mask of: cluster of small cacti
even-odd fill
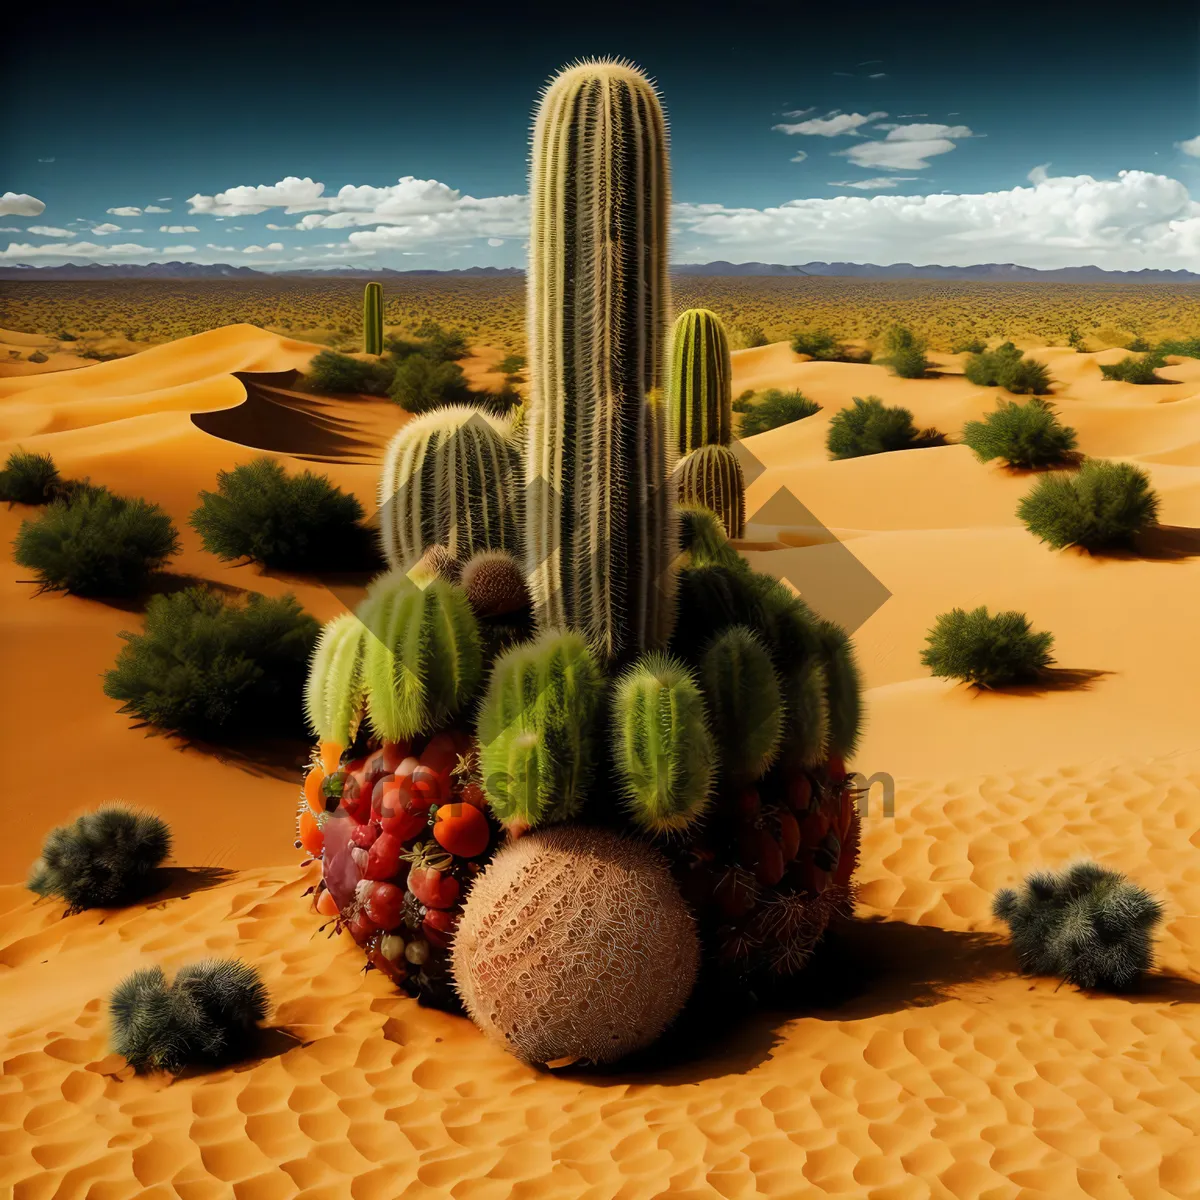
[[[844,764],[858,734],[858,680],[845,633],[818,620],[782,583],[751,571],[728,542],[744,525],[743,483],[732,451],[728,341],[712,313],[684,314],[668,368],[666,241],[669,196],[664,119],[652,84],[627,63],[598,62],[567,68],[546,90],[534,129],[529,321],[531,391],[519,446],[506,422],[467,408],[438,409],[404,427],[390,446],[381,486],[381,532],[392,571],[372,584],[358,609],[327,624],[313,658],[306,705],[320,747],[305,783],[297,839],[322,864],[315,905],[367,948],[371,962],[410,990],[445,1004],[459,998],[483,1029],[529,1061],[609,1060],[653,1041],[686,1001],[702,959],[736,982],[800,969],[833,913],[848,908],[859,828]]]
[[[677,320],[673,330],[669,388],[672,420],[680,459],[676,470],[681,505],[703,505],[719,516],[730,539],[743,537],[745,522],[745,483],[741,466],[730,446],[732,438],[732,381],[730,353],[725,329],[718,315],[703,308],[685,311]]]

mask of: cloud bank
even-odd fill
[[[17,216],[39,216],[45,209],[45,204],[38,199],[28,194],[6,191],[0,198],[0,216],[12,215]]]

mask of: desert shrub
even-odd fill
[[[1087,352],[1086,340],[1077,329],[1071,329],[1067,335],[1067,344],[1079,353],[1083,353]]]
[[[132,972],[112,993],[109,1004],[113,1048],[138,1071],[157,1070],[176,1072],[187,1066],[225,1063],[236,1059],[252,1047],[259,1023],[266,1017],[269,997],[256,969],[238,960],[209,959],[181,968],[170,986],[159,966]]]
[[[1140,359],[1130,355],[1114,364],[1101,364],[1100,369],[1104,379],[1135,384],[1151,384],[1168,382],[1157,374],[1156,367],[1162,365],[1162,360],[1152,355]]]
[[[131,903],[153,890],[154,872],[170,853],[171,837],[168,826],[158,816],[111,803],[83,815],[70,824],[53,829],[44,840],[40,858],[34,864],[27,882],[28,888],[43,897],[56,896],[66,901],[69,912]]]
[[[756,325],[742,325],[737,328],[737,339],[741,348],[753,348],[768,345],[769,340],[763,328]]]
[[[741,417],[740,434],[744,437],[749,437],[810,416],[820,410],[819,405],[798,391],[784,391],[777,389],[770,389],[763,393],[759,403],[749,408]]]
[[[1076,431],[1061,424],[1052,408],[1042,400],[1035,398],[1022,405],[1014,401],[1004,401],[981,421],[966,422],[961,440],[972,449],[979,461],[984,462],[999,458],[1012,467],[1037,468],[1067,461],[1076,447]]]
[[[101,487],[86,485],[50,503],[40,517],[23,522],[14,543],[14,557],[19,564],[34,570],[44,590],[63,590],[83,596],[120,596],[136,594],[179,548],[178,534],[167,513],[144,499],[120,497]]]
[[[753,389],[745,389],[738,397],[734,398],[731,405],[732,411],[742,414],[752,411],[753,407],[753,397],[755,393]]]
[[[964,353],[978,354],[986,352],[986,342],[977,338],[969,338],[953,341],[951,348],[951,353]]]
[[[0,475],[0,501],[30,505],[38,505],[46,503],[53,499],[61,485],[61,479],[57,468],[51,456],[37,454],[17,449],[10,454]]]
[[[471,395],[461,366],[451,361],[437,361],[423,354],[416,354],[402,360],[396,367],[394,379],[388,393],[402,407],[411,413],[419,414],[443,404],[466,400]]]
[[[1145,471],[1128,463],[1089,459],[1076,474],[1056,473],[1042,477],[1019,504],[1017,513],[1030,532],[1057,550],[1074,544],[1090,551],[1128,545],[1136,534],[1156,522],[1159,500]]]
[[[1060,873],[1041,871],[1028,876],[1019,892],[1006,888],[996,894],[992,912],[1009,926],[1012,944],[1023,972],[1057,976],[1081,988],[1121,991],[1129,987],[1152,965],[1154,928],[1163,920],[1162,906],[1148,891],[1128,881],[1123,875],[1091,862],[1077,863]]]
[[[1023,352],[1015,347],[1013,343],[1008,342],[993,350],[972,354],[965,365],[964,374],[968,380],[977,386],[988,387],[999,386],[1015,394],[1044,394],[1048,392],[1051,378],[1045,365],[1038,360],[1026,359]]]
[[[191,588],[174,594],[153,596],[146,610],[144,633],[122,632],[125,644],[104,680],[104,694],[123,703],[120,711],[170,731],[210,738],[223,732],[298,734],[304,729],[302,701],[307,666],[320,626],[289,594],[276,599],[252,594],[244,604],[229,603],[206,588]]]
[[[1150,344],[1144,337],[1137,335],[1132,341],[1125,345],[1125,349],[1132,352],[1149,352],[1152,348]]]
[[[508,354],[498,365],[497,370],[506,376],[512,378],[520,375],[527,365],[527,360],[524,355],[516,354]]]
[[[1188,338],[1164,339],[1157,344],[1153,353],[1156,358],[1164,360],[1167,355],[1185,357],[1200,358],[1200,336],[1195,336]]]
[[[36,350],[29,355],[28,361],[32,363],[37,363],[39,364],[48,361],[48,357],[42,350]]]
[[[923,378],[934,365],[925,358],[925,343],[908,328],[898,325],[892,325],[887,331],[884,338],[886,354],[880,361],[891,367],[895,374],[904,378]]]
[[[1052,664],[1053,635],[1046,632],[1033,632],[1024,614],[1009,610],[990,615],[985,605],[970,611],[959,608],[941,614],[927,636],[927,648],[921,652],[922,662],[935,676],[960,680],[979,687],[995,687],[1034,680]]]
[[[305,376],[306,385],[312,391],[327,394],[360,394],[385,395],[391,383],[395,368],[393,364],[383,361],[365,361],[330,350],[323,350],[314,357]]]
[[[827,447],[832,459],[843,459],[884,452],[942,444],[945,438],[935,430],[918,431],[913,423],[911,412],[905,408],[885,406],[879,397],[869,396],[865,398],[854,397],[851,407],[838,411],[831,420],[827,436]]]
[[[218,472],[216,492],[201,491],[199,507],[191,514],[190,523],[201,536],[205,549],[225,560],[251,559],[269,567],[285,569],[322,568],[341,565],[362,548],[363,529],[357,524],[364,512],[357,499],[332,484],[327,477],[307,471],[290,477],[279,462],[265,455],[232,470]]]
[[[466,357],[470,351],[465,337],[460,331],[444,329],[437,321],[425,321],[414,331],[416,336],[424,341],[421,352],[425,356],[436,362],[449,362]]]
[[[794,333],[791,340],[791,347],[794,353],[808,355],[815,359],[834,361],[841,357],[845,348],[832,333],[825,329],[817,328],[803,328]]]

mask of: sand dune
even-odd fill
[[[1180,1197],[1200,1194],[1196,1059],[1200,1052],[1200,640],[1194,635],[1200,582],[1200,363],[1186,359],[1162,371],[1177,383],[1146,388],[1102,381],[1097,364],[1122,356],[1038,349],[1057,381],[1054,400],[1089,454],[1129,458],[1152,473],[1166,526],[1132,554],[1104,557],[1046,550],[1021,528],[1013,509],[1033,478],[977,463],[962,445],[828,463],[823,442],[830,415],[855,395],[877,394],[952,436],[999,397],[956,374],[960,358],[940,355],[941,378],[898,381],[879,366],[805,363],[780,344],[734,354],[735,388],[799,387],[825,407],[812,418],[747,442],[764,469],[750,487],[747,557],[791,580],[820,577],[839,548],[776,497],[786,487],[893,595],[856,633],[867,688],[868,724],[858,766],[895,777],[894,817],[884,817],[878,787],[866,822],[858,926],[847,935],[847,964],[869,972],[856,997],[797,1015],[768,1014],[637,1068],[604,1076],[539,1074],[496,1052],[467,1024],[400,999],[343,939],[326,940],[300,897],[311,878],[295,864],[288,819],[296,787],[285,762],[244,763],[148,736],[114,713],[96,680],[138,615],[67,597],[34,597],[9,559],[0,575],[1,651],[10,673],[0,718],[35,778],[36,811],[11,824],[1,854],[0,958],[0,1184],[18,1196],[639,1197]],[[383,403],[319,400],[289,388],[290,372],[316,349],[240,325],[46,381],[0,380],[0,454],[20,443],[50,450],[66,469],[164,503],[181,523],[217,470],[269,448],[297,468],[313,460],[370,506],[381,445],[403,415]],[[1087,856],[1131,873],[1166,900],[1160,973],[1135,997],[1092,997],[1019,975],[989,913],[991,894],[1032,868]],[[237,954],[261,966],[276,1005],[263,1057],[236,1069],[166,1080],[134,1078],[106,1048],[103,997],[130,968],[155,961],[171,968],[209,953]],[[156,808],[176,827],[179,866],[239,868],[226,878],[176,875],[162,899],[122,911],[61,918],[55,905],[32,904],[16,883],[48,824],[115,795]],[[983,695],[930,678],[918,661],[925,631],[942,610],[978,604],[1018,608],[1056,635],[1059,671],[1045,688]],[[178,570],[226,586],[294,592],[322,617],[341,602],[315,580],[286,580],[216,563],[186,530]],[[0,512],[7,539],[22,513]]]

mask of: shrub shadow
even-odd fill
[[[1027,683],[975,689],[978,694],[1021,696],[1034,696],[1057,692],[1091,690],[1096,681],[1115,672],[1098,669],[1078,669],[1049,667],[1037,679]]]
[[[1157,525],[1141,532],[1135,540],[1134,553],[1136,557],[1157,560],[1180,560],[1200,556],[1200,528],[1195,528],[1167,525]]]
[[[159,737],[169,740],[178,752],[194,751],[232,765],[252,775],[299,782],[299,773],[311,754],[311,743],[301,735],[266,734],[256,737],[240,737],[217,741],[161,728],[146,721],[132,721],[130,728],[143,731],[146,737]]]
[[[1014,478],[1023,478],[1061,471],[1078,469],[1086,459],[1086,455],[1078,451],[1066,453],[1054,462],[1036,466],[1019,466],[1007,463],[1000,463],[1000,467],[1004,474]]]
[[[227,868],[210,866],[206,867],[163,867],[157,868],[149,885],[152,889],[147,898],[146,908],[153,908],[168,900],[188,897],[193,893],[221,885],[235,876],[236,872]]]
[[[228,600],[236,600],[251,594],[253,590],[195,575],[162,572],[155,575],[146,587],[135,594],[127,597],[85,597],[109,608],[133,614],[143,612],[151,598],[156,595],[173,595],[193,587],[201,587],[221,595]]]
[[[187,1066],[172,1077],[172,1082],[188,1079],[203,1078],[223,1070],[230,1070],[237,1074],[252,1070],[266,1061],[283,1056],[292,1049],[305,1047],[311,1044],[284,1027],[267,1026],[260,1028],[248,1048],[236,1057],[208,1064],[199,1064]]]

